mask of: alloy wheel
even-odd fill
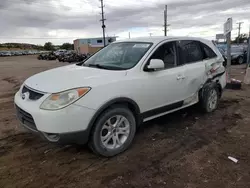
[[[217,106],[218,101],[218,97],[217,93],[215,89],[212,89],[210,92],[210,94],[208,100],[208,107],[210,110],[211,111],[215,110]]]
[[[101,141],[104,147],[108,149],[115,149],[119,148],[125,143],[128,138],[130,131],[130,124],[127,118],[122,115],[116,115],[111,117],[104,123],[104,124],[101,130]]]

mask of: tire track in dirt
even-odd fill
[[[13,85],[13,89],[16,90],[14,92],[18,90],[21,84],[19,80],[13,77],[6,77],[2,79],[2,80],[7,82]]]
[[[135,145],[123,154],[113,158],[105,159],[95,156],[84,148],[78,148],[74,146],[61,147],[43,142],[38,138],[28,133],[11,136],[5,139],[0,140],[0,143],[5,143],[1,150],[3,155],[8,155],[13,149],[17,150],[21,150],[23,154],[19,158],[25,161],[26,155],[32,156],[32,164],[26,162],[25,164],[30,166],[39,165],[48,170],[48,166],[54,166],[60,171],[66,170],[67,176],[61,174],[59,177],[53,176],[54,180],[47,186],[52,185],[60,178],[60,184],[69,187],[76,187],[81,181],[78,176],[84,176],[84,186],[98,187],[105,184],[108,187],[126,187],[128,182],[133,182],[135,187],[142,186],[146,187],[148,185],[141,183],[153,178],[155,174],[170,174],[174,171],[173,164],[178,164],[184,156],[211,143],[219,135],[226,134],[226,130],[229,126],[234,126],[236,120],[241,116],[233,116],[241,101],[237,100],[232,101],[222,100],[218,111],[211,114],[202,115],[196,108],[191,108],[175,113],[163,117],[150,122],[140,129],[135,141]],[[212,118],[217,119],[212,126],[208,126]],[[43,178],[47,177],[38,172],[39,177]],[[68,169],[74,169],[70,173]],[[30,152],[24,154],[26,150]],[[138,181],[138,184],[134,183]],[[39,184],[33,184],[34,186]]]
[[[4,89],[2,93],[1,91],[0,98],[0,138],[10,134],[15,134],[17,130],[18,132],[17,125],[19,123],[17,123],[15,114],[14,109],[14,96],[20,86],[20,82],[14,77],[4,77],[1,81],[3,88],[0,89]]]
[[[150,163],[145,164],[144,168],[132,168],[129,173],[125,172],[105,177],[101,183],[109,186],[106,187],[126,187],[126,182],[131,182],[131,180],[143,178],[139,174],[144,174],[145,178],[149,177],[153,177],[153,174],[160,174],[162,170],[162,166],[171,167],[171,163],[178,163],[177,161],[181,160],[183,156],[184,156],[209,144],[216,139],[217,135],[224,136],[222,135],[227,134],[226,130],[236,125],[237,120],[242,119],[242,118],[239,114],[235,115],[234,111],[238,108],[239,100],[235,100],[229,101],[225,100],[221,102],[220,108],[224,109],[224,111],[221,115],[218,110],[213,116],[220,116],[223,114],[224,117],[213,123],[220,126],[213,127],[212,130],[208,127],[203,127],[197,130],[196,125],[189,127],[185,130],[177,130],[177,136],[174,130],[166,134],[174,135],[177,143],[176,145],[172,146],[168,149],[164,148],[164,152],[154,154],[151,158]],[[202,119],[196,120],[195,124],[201,125],[203,124],[207,124],[207,121],[211,118],[209,114],[204,116],[205,121]],[[224,108],[227,108],[232,108],[228,115],[228,110]],[[225,119],[228,121],[225,124]],[[119,178],[113,178],[117,176]],[[163,171],[167,174],[168,172]],[[192,115],[197,115],[196,113]],[[137,170],[140,169],[140,171]]]

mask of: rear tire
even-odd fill
[[[103,156],[108,157],[114,156],[126,150],[131,144],[134,138],[136,130],[136,123],[135,118],[133,114],[129,109],[124,106],[114,106],[106,110],[100,115],[95,123],[93,130],[91,131],[91,135],[89,145],[93,152]]]
[[[203,88],[201,92],[200,99],[200,103],[201,107],[204,112],[208,113],[212,112],[216,110],[218,106],[220,96],[219,89],[216,84],[217,83],[207,83]]]
[[[238,64],[243,64],[244,62],[244,58],[240,56],[240,58],[239,56],[237,60]]]

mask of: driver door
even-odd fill
[[[161,70],[149,71],[151,72],[143,71],[143,80],[141,87],[143,91],[143,95],[139,98],[141,109],[143,112],[143,118],[147,118],[161,114],[174,109],[178,108],[182,106],[185,95],[186,86],[185,81],[185,69],[183,65],[179,65],[178,61],[177,50],[177,46],[175,41],[171,41],[173,42],[168,42],[161,45],[153,52],[146,65],[150,62],[151,59],[162,59],[165,65],[165,68]]]

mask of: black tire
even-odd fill
[[[239,64],[243,64],[244,62],[244,58],[241,56],[237,58],[238,65]]]
[[[200,93],[200,105],[203,111],[203,112],[208,113],[212,112],[216,110],[218,106],[220,96],[219,89],[216,83],[212,82],[210,83],[205,84]],[[211,106],[208,104],[210,104],[212,99],[211,100],[211,95],[215,93],[212,92],[215,92],[216,97],[217,98],[213,100],[215,101],[213,104],[212,109]]]
[[[124,106],[114,106],[109,108],[102,113],[98,118],[95,123],[90,135],[89,146],[92,150],[95,153],[101,155],[105,157],[111,157],[123,152],[130,146],[134,138],[136,130],[136,123],[135,118],[133,114],[129,109]],[[107,120],[116,115],[121,115],[125,117],[128,121],[130,125],[130,131],[128,136],[126,140],[119,148],[113,149],[109,149],[105,147],[101,140],[101,134],[102,128],[105,123]]]

